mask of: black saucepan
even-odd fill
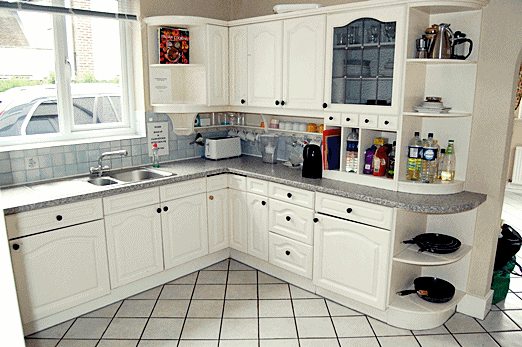
[[[414,290],[405,290],[397,292],[397,294],[402,296],[417,293],[418,296],[427,301],[435,303],[442,303],[450,301],[453,297],[455,293],[455,287],[450,283],[444,280],[439,278],[429,277],[419,277],[414,280]]]
[[[403,243],[408,244],[416,244],[419,248],[419,252],[427,251],[429,252],[443,254],[451,253],[456,251],[461,247],[461,242],[457,239],[451,236],[442,234],[434,233],[425,233],[417,236],[410,240],[403,241]]]

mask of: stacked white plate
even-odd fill
[[[445,107],[443,103],[441,102],[430,102],[424,101],[426,102],[423,102],[422,106],[413,106],[413,109],[418,112],[425,113],[448,113],[451,109],[451,107]]]

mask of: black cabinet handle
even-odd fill
[[[161,213],[161,208],[157,208],[157,213]]]
[[[330,115],[329,120],[332,121],[333,119],[332,115],[331,117]]]
[[[164,206],[163,209],[163,211],[167,212],[169,208],[167,207],[169,206]]]
[[[292,194],[291,193],[287,193],[287,197],[290,198],[292,197]]]
[[[13,244],[13,248],[14,250],[18,250],[20,248],[19,244],[15,244],[17,243]]]
[[[262,201],[262,205],[265,206],[266,205],[266,201]]]
[[[286,220],[289,221],[291,220],[291,217],[290,216],[286,216]]]
[[[241,104],[245,104],[246,100],[242,99],[241,98],[241,102],[240,100]]]
[[[280,103],[277,99],[275,102],[275,105],[279,105]]]
[[[384,123],[386,125],[390,124],[388,123],[390,122],[386,120]]]
[[[351,120],[348,116],[346,119],[346,122],[349,122]]]
[[[325,108],[327,108],[328,104],[327,106],[327,103],[323,103],[322,107]]]
[[[369,123],[369,119],[365,119],[364,123],[365,121],[365,123]]]
[[[285,253],[288,257],[290,255],[290,251],[286,250],[288,251],[285,251]]]
[[[351,213],[353,211],[352,208],[348,208],[346,211],[348,212],[346,213]]]
[[[62,215],[57,215],[56,218],[57,221],[61,221],[63,219]]]
[[[314,218],[313,221],[314,223],[318,223],[319,221],[319,219],[318,218]]]
[[[283,106],[285,105],[285,101],[283,99],[281,102],[282,107]]]

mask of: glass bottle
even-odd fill
[[[449,140],[448,145],[448,147],[446,151],[445,158],[442,171],[441,174],[441,180],[445,182],[450,182],[454,180],[455,174],[456,164],[454,146],[454,140]]]

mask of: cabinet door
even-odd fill
[[[149,276],[162,271],[163,267],[162,241],[161,234],[161,221],[159,205],[152,205],[111,215],[105,217],[105,222],[110,273],[111,277],[111,288],[115,288]]]
[[[23,323],[28,323],[92,300],[110,293],[110,289],[104,226],[102,220],[95,221],[10,241],[11,255],[21,314]]]
[[[229,83],[229,97],[230,105],[248,105],[248,101],[247,97],[248,93],[248,78],[247,71],[248,67],[247,58],[247,26],[241,26],[239,27],[233,27],[229,28]]]
[[[164,203],[164,207],[168,207],[168,211],[162,214],[163,244],[164,248],[165,268],[168,269],[208,254],[207,210],[206,197],[206,193],[200,194],[166,202]]]
[[[285,107],[314,109],[322,109],[324,94],[324,71],[325,49],[325,35],[326,15],[313,16],[293,19],[284,21],[283,76],[283,99],[285,103]]]
[[[397,114],[399,110],[401,86],[402,66],[404,27],[406,11],[404,6],[390,6],[377,9],[371,9],[328,15],[327,19],[325,77],[325,95],[324,99],[328,110],[334,111]]]
[[[207,75],[208,105],[210,106],[229,105],[228,86],[228,28],[219,26],[207,25],[207,48],[208,58],[207,62],[208,66]]]
[[[264,106],[275,107],[280,104],[282,95],[281,91],[282,85],[282,50],[283,34],[282,36],[283,25],[283,21],[272,21],[274,22],[259,23],[248,26],[248,84],[249,106]]]
[[[318,214],[314,215],[320,220],[315,224],[314,237],[314,284],[318,286],[382,310],[386,308],[386,296],[388,284],[388,271],[390,259],[390,231],[368,226]]]
[[[248,215],[248,254],[254,256],[263,260],[268,261],[268,237],[269,233],[268,222],[268,198],[254,194],[247,193]]]
[[[208,192],[207,197],[208,222],[209,244],[209,254],[229,247],[228,222],[228,189],[226,188],[220,190]]]
[[[246,192],[238,191],[234,189],[229,189],[229,223],[230,245],[231,248],[247,253],[247,205]]]

